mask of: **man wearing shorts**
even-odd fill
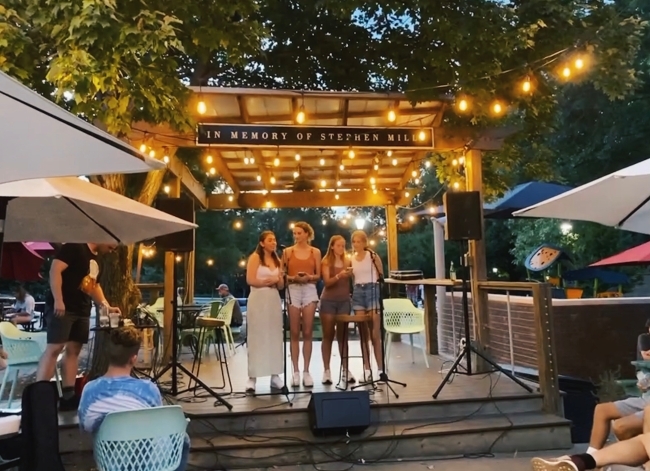
[[[119,312],[118,308],[110,307],[98,282],[100,270],[97,261],[97,255],[112,252],[117,246],[112,244],[83,244],[69,243],[62,246],[52,262],[49,277],[51,290],[47,297],[45,313],[47,324],[47,347],[40,360],[37,375],[37,381],[49,381],[54,374],[58,355],[65,349],[63,360],[63,388],[59,406],[60,410],[78,410],[79,398],[75,396],[75,383],[78,370],[78,359],[82,346],[87,343],[89,336],[92,301],[99,305],[106,306],[110,312]]]
[[[595,409],[591,437],[587,453],[592,453],[603,448],[610,433],[610,425],[613,420],[612,430],[618,440],[627,440],[643,432],[644,409],[650,405],[650,371],[642,369],[637,372],[638,387],[642,392],[642,397],[633,397],[613,402],[598,404]],[[642,334],[638,340],[639,349],[643,360],[650,361],[650,335]]]

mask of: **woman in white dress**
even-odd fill
[[[282,264],[276,252],[277,243],[274,233],[270,231],[265,231],[260,234],[257,247],[248,260],[246,275],[247,284],[251,287],[247,305],[247,336],[248,370],[249,378],[246,385],[246,391],[254,391],[257,377],[271,376],[270,384],[272,388],[281,389],[284,384],[279,375],[284,370],[283,345],[283,325],[281,301],[279,291],[283,287]]]

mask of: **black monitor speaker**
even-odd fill
[[[370,426],[370,400],[368,391],[346,391],[344,392],[335,392],[313,393],[308,406],[309,424],[313,434],[317,436],[346,435],[360,434]]]
[[[483,235],[483,228],[481,208],[481,199],[479,191],[469,191],[467,192],[447,192],[444,196],[444,204],[446,217],[445,230],[446,239],[459,241],[470,240],[481,240]]]
[[[194,251],[195,242],[195,230],[191,229],[184,231],[170,234],[156,238],[156,248],[160,251],[181,253]],[[177,198],[160,198],[156,206],[159,210],[189,222],[195,223],[195,213],[193,201],[189,199]]]

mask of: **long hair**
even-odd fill
[[[335,265],[337,255],[334,253],[333,246],[337,241],[342,240],[346,242],[344,237],[340,235],[334,235],[330,238],[327,251],[323,259],[323,263],[325,263],[330,267],[334,267]],[[345,252],[342,257],[342,261],[343,261],[345,265]]]
[[[351,241],[352,240],[356,237],[360,238],[363,242],[365,247],[369,246],[368,245],[368,237],[364,230],[356,230],[352,233],[351,237]]]
[[[268,236],[273,235],[274,237],[274,232],[269,230],[263,232],[259,235],[257,246],[254,253],[257,253],[260,259],[260,263],[262,266],[266,266],[264,250],[261,244]],[[271,254],[277,268],[281,268],[281,263],[279,257],[275,251]]]
[[[301,229],[307,234],[308,242],[314,241],[315,233],[311,225],[306,222],[301,221],[295,223],[294,226]]]

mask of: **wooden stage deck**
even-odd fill
[[[483,455],[500,452],[555,450],[571,448],[570,423],[564,418],[542,413],[542,397],[532,383],[533,392],[528,392],[500,373],[471,376],[456,375],[435,401],[431,396],[443,379],[442,369],[450,366],[451,362],[436,356],[428,356],[430,368],[426,368],[421,350],[416,348],[413,364],[409,344],[393,343],[388,375],[391,379],[407,383],[406,387],[394,385],[398,399],[381,384],[371,393],[371,424],[362,434],[345,437],[315,437],[311,432],[307,410],[311,394],[290,394],[291,407],[284,395],[258,396],[243,393],[247,377],[247,357],[245,348],[238,348],[236,354],[227,358],[233,390],[216,389],[234,406],[231,412],[200,390],[166,398],[168,402],[181,405],[190,419],[188,430],[192,448],[190,463],[205,469],[267,468],[276,466],[321,463],[332,461],[352,462],[448,456]],[[72,414],[61,425],[60,440],[61,450],[89,454],[93,448],[89,437],[80,434]],[[311,370],[315,385],[309,391],[316,393],[337,390],[335,385],[325,386],[321,384],[323,369],[319,342],[315,342]],[[213,354],[202,363],[199,375],[201,380],[213,387],[223,384],[218,362]],[[269,378],[258,379],[257,393],[270,393]],[[350,368],[357,378],[361,378],[361,359],[350,360]],[[336,351],[332,359],[332,372],[338,371],[340,359]],[[183,364],[191,368],[191,354],[183,353]],[[351,342],[352,355],[358,354],[358,342]],[[186,377],[180,376],[180,389],[186,388]],[[302,386],[297,392],[308,391]]]

